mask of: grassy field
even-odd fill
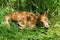
[[[47,1],[47,0],[44,1],[47,3],[48,6],[46,7],[45,3],[43,3],[44,0],[43,1],[42,0],[35,0],[35,1],[33,1],[32,0],[29,2],[29,0],[27,1],[27,0],[21,0],[19,1],[19,0],[9,0],[8,1],[6,0],[4,1],[4,0],[2,0],[0,1],[0,40],[60,40],[60,1],[59,0],[49,0]],[[20,10],[20,11],[23,10],[23,11],[33,11],[34,12],[34,11],[43,12],[47,9],[47,7],[49,7],[50,10],[50,13],[49,13],[49,20],[50,20],[49,26],[50,25],[49,29],[45,29],[43,26],[38,27],[38,26],[34,29],[32,31],[31,29],[20,30],[18,27],[18,26],[13,23],[13,22],[9,21],[10,24],[11,24],[11,28],[9,30],[5,22],[5,16],[9,14],[9,12],[12,12],[17,10]],[[58,9],[58,15],[54,15],[56,11],[55,10]],[[32,6],[34,6],[34,8]],[[52,15],[51,17],[50,15]],[[29,3],[32,2],[32,3]],[[36,3],[36,4],[33,4]],[[57,8],[57,7],[59,7]],[[36,8],[34,9],[34,8]],[[53,12],[55,12],[53,13]],[[21,1],[21,2],[20,2]],[[26,2],[27,2],[27,3]],[[58,3],[57,2],[58,2]],[[18,4],[18,5],[17,4]],[[58,4],[58,5],[57,4]],[[57,14],[57,13],[56,14]]]
[[[30,29],[20,30],[17,25],[16,25],[12,22],[10,22],[11,26],[11,29],[8,29],[5,23],[5,19],[4,19],[7,14],[6,11],[1,10],[0,13],[0,40],[60,40],[60,15],[59,17],[60,14],[55,17],[50,18],[50,25],[49,29],[45,29],[42,25],[42,27],[38,27],[38,25],[35,29],[31,30]]]

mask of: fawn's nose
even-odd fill
[[[48,29],[49,27],[50,26],[46,25],[45,28]]]
[[[47,25],[46,23],[45,28],[48,29],[49,27],[48,23]]]

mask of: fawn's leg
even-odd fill
[[[9,16],[6,16],[5,19],[6,25],[7,23],[8,28],[10,28],[9,20],[10,20]]]
[[[33,29],[34,29],[36,25],[31,23],[29,23],[30,28]]]
[[[33,29],[35,28],[35,25],[33,23],[30,28]]]
[[[18,27],[21,29],[25,29],[26,26],[20,22],[17,23],[22,27]]]

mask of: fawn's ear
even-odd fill
[[[47,14],[48,16],[49,9],[48,10],[44,12],[45,17]]]

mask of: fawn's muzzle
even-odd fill
[[[44,23],[44,26],[47,30],[49,28],[49,24],[48,23]]]

